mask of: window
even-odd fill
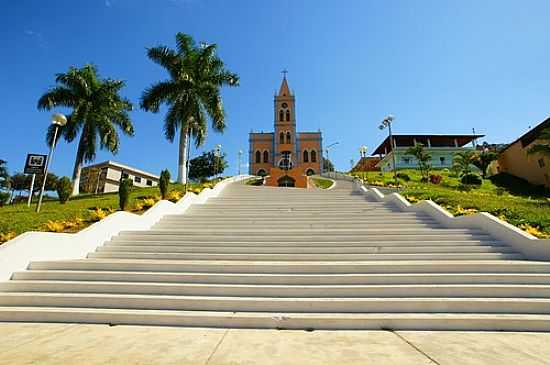
[[[285,142],[285,139],[284,134],[282,131],[280,134],[280,139],[279,143],[282,144],[286,143]]]
[[[313,163],[317,162],[317,160],[316,151],[314,150],[313,149],[310,153],[310,158]]]
[[[255,156],[255,162],[257,163],[261,163],[261,155],[260,151],[256,151]]]
[[[303,153],[303,162],[309,162],[309,154],[307,150],[304,150]]]
[[[134,179],[135,182],[137,183],[141,183],[141,177],[135,176]]]
[[[267,175],[266,171],[263,169],[259,169],[256,175],[261,176],[263,177]]]
[[[440,160],[441,165],[444,165],[445,163],[445,157],[441,157],[439,158]]]
[[[538,159],[538,164],[540,168],[544,168],[545,167],[545,163],[543,158],[539,158],[541,159]]]
[[[286,135],[286,142],[287,144],[291,144],[291,136],[290,132],[287,132]]]
[[[280,110],[279,115],[279,119],[280,121],[284,121],[284,114],[283,110]]]
[[[282,157],[278,164],[279,168],[286,169],[292,169],[291,154],[291,152],[289,151],[284,151],[281,153]]]
[[[147,187],[148,186],[152,186],[153,184],[153,182],[151,180],[147,179],[146,182]]]
[[[122,172],[121,177],[123,179],[125,179],[129,177],[128,173]]]
[[[408,165],[409,163],[410,165],[410,158],[408,157],[403,157],[402,159],[403,163]]]
[[[286,121],[290,121],[290,112],[288,109],[286,112]]]
[[[263,161],[264,163],[268,163],[269,161],[269,155],[268,151],[264,151],[263,154]]]
[[[312,169],[307,169],[306,174],[308,176],[314,175],[315,173],[316,172]]]

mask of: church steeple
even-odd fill
[[[283,75],[283,79],[279,90],[278,96],[291,96],[291,93],[289,88],[288,85],[286,77],[286,73],[288,73],[288,71],[284,70],[282,71]]]

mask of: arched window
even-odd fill
[[[303,153],[303,162],[307,162],[305,163],[309,162],[309,154],[307,150],[304,150]]]
[[[286,112],[286,121],[290,121],[290,112],[288,109]]]
[[[313,150],[310,152],[311,162],[317,162],[317,157],[316,152],[317,151]]]
[[[266,171],[263,169],[259,169],[257,173],[256,174],[256,175],[261,176],[263,177],[267,175]]]
[[[279,115],[279,119],[280,121],[284,121],[284,114],[283,110],[280,110]]]
[[[292,143],[291,140],[291,136],[290,132],[287,132],[286,135],[286,143],[288,144]]]
[[[280,139],[279,143],[282,144],[286,143],[285,142],[285,137],[283,132],[280,132]]]
[[[312,169],[307,169],[306,174],[308,176],[314,175],[315,173],[316,172]]]
[[[255,162],[257,163],[261,163],[261,153],[260,151],[256,151],[255,154]]]
[[[263,161],[264,163],[268,163],[269,161],[269,155],[268,151],[264,151],[263,154]]]

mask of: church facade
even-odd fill
[[[279,91],[274,100],[274,132],[262,133],[251,132],[249,136],[249,173],[253,175],[266,176],[266,185],[273,186],[288,186],[304,188],[308,186],[308,176],[322,173],[322,137],[321,132],[296,132],[296,119],[295,98],[290,89],[285,75],[282,81]]]

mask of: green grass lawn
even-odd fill
[[[330,188],[333,184],[333,181],[331,180],[319,178],[310,178],[315,186],[322,189],[326,189]]]
[[[21,203],[0,207],[0,243],[8,240],[23,232],[32,231],[76,232],[105,216],[118,210],[119,206],[118,193],[107,193],[97,195],[83,194],[71,199],[64,204],[60,204],[58,200],[44,200],[40,213],[35,213],[36,201],[29,208],[25,203]],[[130,206],[129,210],[140,215],[161,198],[158,186],[148,188],[132,188]],[[171,183],[168,198],[173,201],[179,200],[183,196],[184,185]],[[198,193],[205,187],[211,187],[215,183],[205,183],[203,184],[190,184],[189,191]]]
[[[543,194],[512,194],[504,188],[500,188],[487,179],[483,180],[483,184],[478,188],[467,191],[461,190],[459,179],[448,172],[442,171],[436,171],[432,172],[443,176],[442,182],[438,185],[420,182],[420,174],[415,170],[403,170],[412,180],[408,181],[400,180],[400,193],[411,202],[415,202],[426,199],[430,199],[444,207],[454,215],[471,214],[480,211],[488,212],[541,238],[550,238],[550,197]],[[381,186],[394,186],[393,173],[369,172],[365,173],[352,173],[366,180],[369,184]]]

